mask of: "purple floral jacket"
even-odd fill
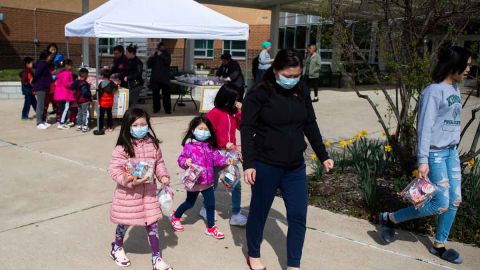
[[[178,159],[178,164],[183,170],[187,169],[186,160],[190,158],[192,159],[192,163],[201,167],[204,168],[200,176],[197,181],[196,185],[210,185],[214,183],[214,167],[223,167],[228,165],[227,162],[228,158],[222,155],[220,151],[212,147],[207,143],[194,140],[186,144],[183,149],[181,154]]]

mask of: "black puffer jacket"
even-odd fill
[[[126,72],[127,76],[128,84],[130,88],[140,86],[144,84],[144,81],[142,77],[143,71],[143,64],[141,60],[137,57],[132,58],[134,59],[128,59]]]
[[[241,139],[244,162],[244,169],[256,168],[253,161],[257,160],[272,165],[288,168],[296,168],[304,162],[303,154],[307,146],[305,135],[311,144],[314,151],[322,162],[329,159],[318,125],[308,89],[301,84],[295,89],[290,90],[284,89],[277,84],[274,79],[262,82],[247,94],[242,107]]]

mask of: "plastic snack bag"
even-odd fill
[[[229,192],[237,187],[241,180],[241,175],[240,170],[237,165],[230,165],[223,169],[220,173],[219,179],[227,187],[227,191]]]
[[[193,166],[191,166],[185,170],[185,174],[182,177],[182,182],[185,186],[186,188],[191,189],[192,189],[204,169],[201,167],[194,164],[191,165]]]
[[[174,191],[172,190],[170,186],[163,186],[163,188],[157,193],[157,197],[159,201],[161,208],[162,212],[166,214],[170,213],[171,209],[172,211],[173,203]]]
[[[416,209],[422,208],[435,194],[438,190],[437,186],[431,182],[428,178],[423,179],[419,178],[416,178],[403,190],[401,194],[403,198],[413,204]]]
[[[131,174],[136,177],[141,179],[146,177],[149,179],[146,181],[153,181],[153,177],[154,171],[153,173],[154,167],[154,162],[152,161],[141,161],[131,170]],[[130,162],[127,162],[127,171],[129,167],[133,167]]]

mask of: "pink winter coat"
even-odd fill
[[[186,160],[190,158],[192,159],[192,163],[201,167],[204,168],[195,185],[190,191],[201,191],[206,189],[212,186],[214,182],[214,167],[223,167],[227,165],[227,157],[222,155],[220,151],[211,147],[209,143],[193,140],[186,144],[183,149],[181,154],[178,159],[178,164],[182,169],[187,170]]]
[[[54,100],[59,101],[68,101],[70,102],[75,101],[74,92],[74,90],[70,89],[70,88],[74,81],[73,82],[73,77],[71,71],[67,70],[61,70],[56,76],[55,87],[54,96]]]
[[[155,169],[154,173],[156,178],[169,177],[162,155],[160,148],[156,149],[152,139],[148,137],[146,139],[134,140],[134,145],[135,157],[131,159],[124,150],[123,146],[116,146],[113,152],[111,162],[109,168],[109,172],[112,178],[117,184],[112,201],[111,214],[111,221],[116,224],[136,226],[144,226],[152,224],[161,219],[162,215],[159,202],[156,195],[157,189],[156,182],[134,186],[127,180],[126,165],[129,160],[134,165],[141,161],[155,161]]]
[[[219,149],[226,149],[226,145],[230,142],[236,146],[236,130],[240,128],[241,119],[242,115],[241,112],[234,114],[229,114],[228,112],[221,110],[217,108],[213,108],[207,115],[207,117],[212,123]]]

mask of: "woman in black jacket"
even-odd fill
[[[143,64],[141,60],[136,56],[137,46],[129,45],[126,50],[127,51],[126,56],[128,60],[125,80],[128,84],[129,92],[129,101],[130,105],[135,105],[138,103],[140,92],[144,85],[144,81],[142,77],[143,69]]]
[[[307,146],[304,137],[306,136],[314,150],[327,172],[333,168],[333,162],[328,156],[316,120],[308,89],[299,81],[302,72],[301,61],[293,50],[282,50],[276,56],[272,66],[254,90],[249,92],[243,103],[241,133],[245,175],[245,183],[252,185],[252,194],[246,232],[248,251],[247,262],[251,269],[266,269],[260,258],[260,247],[266,220],[277,190],[280,189],[286,206],[288,223],[287,247],[288,269],[299,269],[306,228],[307,200],[307,186],[306,167],[303,154]]]

